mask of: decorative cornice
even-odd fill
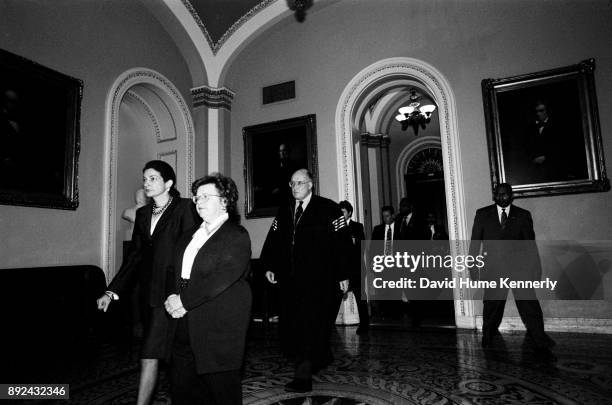
[[[216,43],[213,40],[195,9],[192,5],[189,0],[181,0],[200,28],[210,47],[213,55],[217,54],[219,50],[232,34],[235,32],[251,18],[260,11],[267,7],[271,4],[277,0],[266,0],[262,1],[256,5],[234,23],[221,37]]]
[[[216,109],[222,108],[231,111],[231,105],[236,93],[225,87],[215,88],[204,85],[196,88],[191,89],[192,99],[194,108],[205,106],[209,108]]]

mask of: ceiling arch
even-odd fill
[[[239,1],[215,0],[140,0],[157,18],[172,37],[187,61],[195,87],[206,85],[213,87],[221,87],[228,67],[242,49],[257,38],[262,33],[280,21],[293,15],[293,11],[289,8],[287,0],[243,0]],[[318,0],[309,12],[314,12],[340,0]]]

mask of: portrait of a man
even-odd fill
[[[252,217],[271,216],[275,215],[277,208],[289,199],[291,191],[289,185],[292,173],[301,168],[306,168],[316,173],[316,162],[314,161],[316,154],[315,115],[290,119],[247,127],[243,130],[245,138],[245,160],[247,167],[247,202],[246,217]]]
[[[498,103],[500,114],[500,134],[504,151],[505,170],[508,181],[514,184],[534,184],[576,180],[589,178],[586,163],[586,147],[581,115],[576,113],[580,111],[578,92],[575,82],[562,82],[546,85],[531,87],[520,90],[498,94]],[[554,105],[550,100],[558,100]]]
[[[594,77],[595,59],[588,59],[575,65],[500,79],[483,79],[482,86],[492,187],[501,183],[512,183],[517,197],[602,191],[610,190],[609,181],[606,176],[601,135],[600,131]]]

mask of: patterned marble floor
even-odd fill
[[[364,337],[356,335],[356,327],[338,327],[332,339],[336,358],[333,364],[314,378],[314,391],[308,395],[285,393],[283,387],[292,377],[292,367],[279,353],[275,330],[255,325],[249,339],[243,385],[243,400],[245,405],[334,404],[366,404],[370,405],[395,404],[483,404],[578,404],[593,405],[612,404],[612,335],[551,333],[557,344],[554,350],[558,357],[557,363],[547,364],[536,360],[522,333],[504,333],[490,350],[480,348],[480,334],[472,331],[450,329],[374,330]],[[135,401],[139,362],[134,354],[119,353],[106,346],[96,361],[81,369],[76,368],[70,378],[72,399],[61,404],[127,404]],[[155,404],[169,404],[166,374],[162,373]]]
[[[284,393],[282,386],[291,379],[291,369],[277,352],[274,341],[258,341],[256,354],[248,357],[245,371],[244,390],[244,403],[252,405],[286,404],[478,404],[612,404],[612,336],[573,334],[551,334],[558,344],[555,350],[559,358],[556,364],[544,364],[534,359],[533,352],[521,333],[501,335],[492,349],[480,349],[479,333],[449,329],[402,331],[373,331],[366,337],[355,335],[355,328],[338,328],[334,342],[337,361],[315,378],[314,392],[308,396]]]

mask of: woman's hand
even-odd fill
[[[173,312],[183,307],[181,300],[179,295],[175,294],[171,294],[166,300],[164,303],[165,308],[168,313],[168,314],[172,315]]]
[[[174,319],[182,318],[187,312],[183,307],[180,308],[174,311],[170,314]]]
[[[180,296],[176,294],[171,294],[166,300],[164,304],[165,308],[169,315],[176,319],[176,318],[180,318],[184,316],[187,312],[183,306]]]
[[[100,297],[97,301],[97,306],[98,310],[103,310],[101,311],[106,312],[112,300],[111,299],[108,295],[104,294],[104,295]]]

